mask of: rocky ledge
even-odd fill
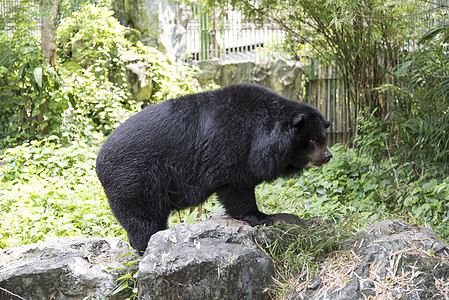
[[[221,216],[203,222],[192,224],[183,223],[154,235],[143,257],[139,257],[123,242],[117,239],[109,241],[97,238],[81,238],[65,239],[2,250],[0,254],[0,299],[125,299],[131,296],[133,289],[140,299],[270,299],[267,289],[273,282],[276,266],[263,247],[279,239],[279,231],[267,227],[253,228],[244,222]],[[298,278],[292,292],[285,298],[295,299],[448,299],[449,285],[449,247],[437,239],[429,229],[392,220],[377,223],[360,232],[337,252],[329,257],[322,268],[308,278]],[[291,215],[281,214],[275,216],[276,223],[294,223],[298,225],[319,226],[319,222],[303,220]],[[128,287],[118,292],[117,286]]]

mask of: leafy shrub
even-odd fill
[[[17,9],[15,21],[19,24],[15,29],[12,38],[0,31],[0,145],[16,144],[31,137],[42,136],[50,132],[57,130],[62,119],[62,113],[67,107],[67,103],[59,101],[51,101],[58,93],[58,89],[63,83],[57,71],[46,63],[37,39],[31,35],[29,29],[24,29],[20,19],[28,16],[17,13],[26,7]]]
[[[403,218],[411,222],[432,227],[438,236],[444,239],[449,239],[449,203],[447,203],[449,178],[439,179],[432,178],[432,172],[417,174],[418,167],[410,162],[402,162],[394,157],[375,161],[370,153],[364,153],[354,149],[345,150],[341,145],[335,145],[331,149],[334,155],[331,161],[320,168],[314,168],[306,170],[301,174],[290,178],[281,178],[271,183],[263,183],[256,188],[256,195],[261,201],[263,211],[270,212],[289,212],[304,218],[325,218],[340,221],[352,216],[358,217],[358,224],[352,224],[358,229],[365,224],[387,218]]]
[[[146,99],[144,105],[155,103],[184,94],[193,90],[191,83],[194,74],[198,70],[180,66],[176,66],[165,56],[154,48],[143,45],[140,41],[133,43],[124,37],[130,29],[123,26],[113,17],[113,11],[105,7],[101,7],[91,4],[87,4],[82,9],[71,16],[62,20],[58,28],[58,51],[62,64],[66,63],[77,64],[90,70],[102,80],[106,79],[118,85],[127,85],[125,65],[129,57],[140,60],[148,67],[147,79],[152,82],[152,94],[151,99]]]
[[[58,52],[62,65],[67,70],[62,74],[66,85],[63,89],[62,98],[72,106],[66,122],[70,127],[66,134],[72,134],[74,130],[80,133],[78,124],[89,124],[91,130],[99,131],[107,135],[126,118],[131,114],[139,110],[144,106],[188,93],[193,91],[192,79],[196,70],[185,67],[175,66],[164,55],[154,48],[145,46],[140,42],[132,43],[125,38],[128,29],[118,23],[116,19],[112,17],[113,12],[107,8],[88,4],[71,16],[62,20],[58,28]],[[147,66],[146,80],[151,88],[151,94],[148,99],[135,100],[129,83],[128,72],[125,65],[136,60],[141,62]]]
[[[18,147],[6,150],[4,155],[0,157],[6,164],[0,167],[0,248],[16,246],[61,237],[81,235],[86,236],[99,236],[104,237],[119,236],[125,238],[125,232],[113,217],[104,194],[95,173],[94,166],[97,148],[81,142],[63,148],[55,136],[41,141],[33,141]]]
[[[403,157],[407,157],[417,163],[424,163],[428,165],[432,165],[443,173],[447,173],[447,162],[449,160],[449,53],[442,42],[435,41],[426,44],[418,48],[409,55],[406,61],[399,66],[395,73],[397,86],[386,85],[382,88],[392,90],[396,101],[395,114],[390,127],[395,130],[390,143],[395,144]]]
[[[127,48],[130,43],[125,37],[126,29],[112,16],[113,12],[105,7],[101,7],[91,4],[86,4],[80,10],[75,12],[70,16],[63,19],[58,27],[58,42],[58,55],[62,63],[73,60],[85,67],[96,64],[99,67],[113,69],[116,62],[115,58],[119,57],[119,51]]]
[[[24,141],[51,135],[64,136],[70,141],[82,138],[89,138],[97,132],[107,135],[127,117],[146,105],[182,95],[193,91],[192,78],[196,70],[190,68],[175,66],[160,52],[139,42],[133,44],[124,37],[128,30],[112,17],[112,11],[104,7],[88,4],[68,17],[61,20],[57,33],[58,50],[58,64],[54,69],[46,63],[41,52],[39,41],[31,35],[30,26],[34,26],[31,7],[12,6],[15,10],[11,17],[16,25],[12,38],[1,32],[0,37],[0,102],[0,145],[9,146],[17,145]],[[151,83],[151,95],[146,99],[135,99],[131,92],[125,65],[129,56],[139,59],[147,66],[146,80]]]
[[[128,117],[140,109],[140,103],[132,99],[127,91],[119,86],[107,80],[98,78],[91,69],[80,69],[73,72],[63,70],[62,75],[66,84],[62,89],[61,97],[68,103],[70,108],[65,112],[62,124],[62,135],[66,137],[69,141],[80,139],[90,139],[96,132],[107,135]]]
[[[40,141],[34,140],[29,143],[25,143],[20,146],[14,148],[6,149],[2,159],[5,163],[0,173],[0,178],[1,182],[17,181],[23,183],[29,182],[37,177],[43,179],[55,177],[60,177],[67,178],[71,176],[76,172],[77,180],[89,174],[94,168],[94,163],[96,156],[91,150],[89,146],[82,142],[75,142],[71,145],[67,147],[63,147],[56,136],[51,136]]]

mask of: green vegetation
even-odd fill
[[[139,41],[133,42],[125,38],[128,33],[133,31],[121,25],[112,16],[113,12],[105,7],[86,4],[79,10],[62,19],[57,31],[57,64],[53,67],[47,63],[41,51],[39,42],[25,25],[17,27],[11,38],[0,30],[0,119],[0,146],[5,147],[15,146],[25,141],[50,135],[56,135],[68,141],[97,138],[99,133],[107,135],[126,118],[144,106],[194,91],[190,83],[196,70],[173,65],[168,58],[154,48],[145,46]],[[125,65],[131,61],[140,61],[148,67],[145,77],[149,87],[148,96],[137,100],[126,80],[127,73]],[[29,10],[24,7],[13,7],[11,22],[33,26],[29,21]]]
[[[271,213],[282,212],[294,213],[303,218],[324,218],[341,222],[353,216],[358,217],[356,229],[364,224],[395,216],[431,226],[440,237],[449,238],[448,205],[446,200],[449,196],[449,178],[428,180],[434,174],[426,174],[418,177],[412,164],[399,165],[388,158],[376,163],[372,155],[352,149],[346,151],[340,144],[332,147],[334,157],[330,163],[320,168],[307,169],[303,174],[262,184],[255,190],[263,211]],[[41,141],[34,141],[6,150],[2,158],[6,163],[1,169],[0,174],[1,184],[0,203],[2,207],[0,235],[3,246],[14,246],[62,236],[80,235],[89,236],[125,236],[123,231],[113,217],[107,205],[107,201],[95,174],[94,164],[98,147],[81,142],[74,142],[69,146],[63,146],[55,136]],[[195,222],[197,211],[184,210],[181,214],[181,220]],[[218,205],[214,198],[203,207],[202,220]],[[174,213],[170,219],[171,226],[179,222],[178,213]]]
[[[94,170],[94,164],[96,156],[96,148],[90,146],[83,142],[74,142],[68,146],[63,146],[59,143],[59,139],[53,136],[41,141],[33,141],[14,148],[7,149],[2,158],[6,164],[0,169],[0,205],[2,209],[0,215],[1,222],[0,229],[0,248],[6,248],[59,237],[74,236],[98,236],[102,237],[125,236],[125,232],[114,219],[109,209],[108,204]]]

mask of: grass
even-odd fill
[[[297,226],[287,228],[279,228],[278,240],[272,244],[267,246],[267,251],[273,258],[276,265],[276,277],[270,291],[273,298],[278,298],[286,295],[292,292],[293,288],[300,286],[300,283],[306,283],[310,285],[314,278],[314,274],[323,266],[331,254],[338,250],[342,242],[348,238],[353,236],[355,232],[352,221],[342,225],[333,220],[327,220],[317,219],[311,227]]]

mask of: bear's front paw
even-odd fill
[[[266,214],[259,212],[256,214],[248,214],[238,217],[240,220],[248,222],[250,225],[254,227],[260,225],[271,225],[274,223],[273,222],[270,216]]]

